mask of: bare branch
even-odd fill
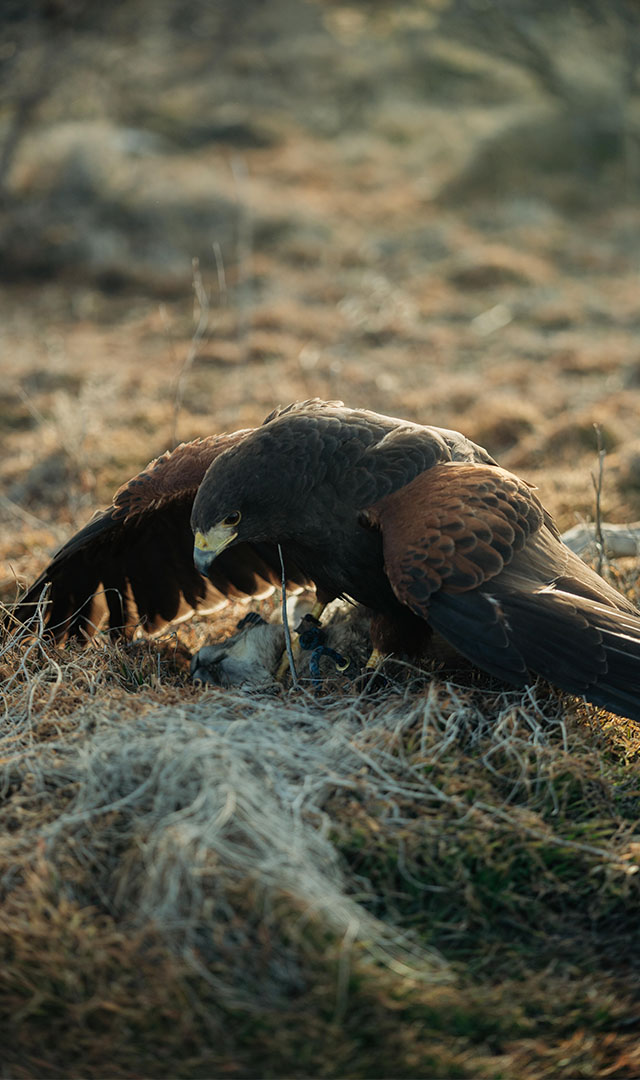
[[[281,565],[282,599],[282,617],[285,639],[286,650],[289,662],[293,687],[298,688],[299,684],[296,671],[291,640],[290,630],[288,621],[287,604],[286,578],[283,555],[280,544],[278,544],[278,551]]]

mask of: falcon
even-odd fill
[[[102,584],[112,631],[141,619],[150,630],[180,614],[181,608],[216,607],[227,598],[261,595],[280,580],[282,554],[285,578],[294,587],[312,583],[322,604],[342,596],[365,606],[371,614],[371,639],[377,654],[425,655],[434,630],[474,664],[507,683],[524,687],[540,676],[561,689],[621,715],[640,721],[640,612],[563,544],[557,528],[528,483],[499,467],[487,452],[459,433],[347,407],[341,403],[313,400],[274,411],[259,428],[188,444],[159,459],[117,492],[113,505],[66,544],[24,598],[16,613],[21,620],[49,584],[48,626],[57,637],[92,630],[94,596]]]

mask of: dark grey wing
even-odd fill
[[[245,437],[246,431],[193,441],[161,456],[119,489],[111,506],[96,516],[55,554],[51,562],[16,605],[8,617],[9,626],[32,621],[44,595],[42,613],[46,629],[56,640],[94,634],[106,612],[110,631],[117,636],[141,625],[149,634],[197,609],[211,612],[229,600],[268,595],[281,578],[278,551],[268,545],[239,545],[224,553],[213,565],[209,580],[202,577],[193,565],[193,536],[189,522],[194,497],[207,468],[216,457]],[[294,567],[288,567],[289,586],[306,583]]]

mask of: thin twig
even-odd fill
[[[597,554],[597,564],[596,569],[598,573],[602,574],[605,552],[605,547],[602,526],[602,520],[601,501],[603,482],[605,450],[602,445],[602,431],[600,425],[594,423],[594,429],[596,433],[598,457],[598,472],[597,479],[592,472],[591,476],[596,498],[595,512],[596,516],[595,523],[595,539]]]
[[[281,546],[282,545],[278,544],[278,549],[281,567],[282,601],[282,617],[285,639],[286,648],[291,674],[293,687],[297,689],[299,685],[294,661],[287,610],[286,577],[285,572],[284,561]]]
[[[58,535],[64,531],[58,527],[54,526],[42,519],[34,515],[5,495],[0,493],[0,504],[4,509],[20,518],[28,524],[39,528],[46,529]]]
[[[216,264],[218,283],[219,298],[220,306],[226,307],[228,302],[228,295],[226,278],[223,255],[220,243],[216,240],[212,244]]]
[[[239,344],[245,361],[248,353],[249,335],[251,327],[251,265],[253,233],[248,190],[248,170],[243,158],[235,156],[231,162],[231,169],[235,185],[238,210],[237,225],[237,330]]]
[[[198,307],[198,317],[187,355],[181,368],[176,381],[171,439],[171,444],[175,447],[178,442],[177,432],[179,416],[182,407],[184,393],[183,389],[185,380],[197,356],[199,346],[208,328],[210,306],[208,296],[204,287],[198,261],[195,257],[192,262],[193,287]]]

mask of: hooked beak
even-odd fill
[[[213,562],[221,553],[226,548],[231,544],[238,534],[232,527],[218,524],[204,533],[196,530],[194,544],[194,564],[200,573],[206,576]]]

